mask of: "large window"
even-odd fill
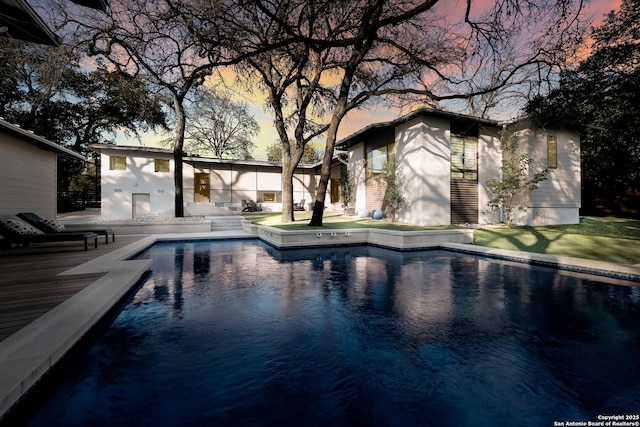
[[[547,167],[551,169],[557,168],[557,136],[547,136]]]
[[[372,175],[381,173],[387,163],[394,162],[395,160],[395,143],[372,150],[367,153],[367,176],[371,177]]]
[[[110,170],[126,170],[126,157],[122,156],[110,156],[109,160]]]
[[[477,137],[469,137],[451,136],[451,179],[458,179],[477,180],[478,176],[477,149],[478,143]]]
[[[156,159],[154,160],[155,172],[170,172],[170,163],[168,159]]]
[[[265,202],[275,202],[276,200],[276,193],[274,192],[264,192],[263,194],[262,201]]]

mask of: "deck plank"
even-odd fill
[[[58,277],[58,274],[119,248],[141,239],[146,236],[116,236],[116,241],[105,245],[103,239],[97,248],[90,247],[88,251],[84,251],[83,245],[72,242],[45,244],[37,244],[4,250],[0,250],[0,342],[6,338],[89,285],[102,276],[102,274],[88,274]]]

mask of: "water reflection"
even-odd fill
[[[245,307],[256,303],[253,294],[244,291],[254,288],[280,297],[278,304],[283,311],[300,309],[298,299],[300,295],[321,297],[315,302],[321,306],[340,304],[350,307],[397,317],[397,326],[403,333],[415,337],[432,337],[459,332],[492,334],[515,333],[514,328],[539,329],[554,335],[576,339],[586,339],[597,330],[601,333],[618,334],[618,323],[634,319],[640,306],[640,294],[638,286],[614,286],[561,274],[553,270],[438,251],[403,253],[368,247],[331,248],[278,251],[266,245],[231,242],[210,247],[207,243],[192,243],[180,245],[157,245],[141,256],[152,258],[154,275],[133,300],[139,304],[149,297],[163,303],[170,299],[176,312],[190,309],[184,305],[185,294],[202,295],[215,304],[234,298],[234,303]],[[606,315],[592,313],[591,306],[607,308]]]
[[[635,361],[640,357],[640,292],[637,286],[615,286],[547,269],[440,251],[399,253],[378,248],[356,247],[279,251],[257,242],[230,241],[155,245],[140,257],[153,259],[152,275],[92,351],[85,371],[68,383],[47,404],[33,425],[54,419],[63,424],[74,417],[95,420],[107,415],[115,422],[130,422],[144,418],[148,424],[271,425],[512,425],[514,413],[532,425],[551,425],[554,420],[588,420],[600,413],[624,413],[640,406],[640,369]]]

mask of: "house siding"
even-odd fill
[[[477,221],[481,223],[494,223],[502,220],[498,212],[488,212],[487,205],[493,194],[488,190],[487,182],[501,178],[501,168],[503,156],[500,143],[500,130],[502,125],[495,122],[443,112],[418,111],[390,122],[366,128],[339,143],[349,149],[349,169],[355,191],[355,211],[378,204],[379,193],[366,179],[366,154],[368,150],[381,144],[380,138],[390,129],[395,130],[396,160],[402,175],[407,206],[398,213],[398,221],[419,225],[446,225],[452,223],[452,207],[451,158],[451,124],[468,127],[477,126],[478,148],[478,180],[474,187],[466,186],[461,203],[467,202],[477,196],[472,205],[461,206],[465,214],[478,212]],[[568,130],[554,131],[532,130],[532,124],[524,120],[504,126],[510,130],[517,131],[522,143],[521,147],[529,153],[538,166],[546,167],[547,145],[547,135],[557,136],[557,169],[551,170],[548,181],[543,182],[539,189],[529,194],[522,194],[522,202],[527,209],[522,214],[518,211],[514,223],[529,225],[575,223],[579,221],[580,195],[580,136]]]
[[[407,198],[407,205],[398,215],[399,221],[420,225],[432,225],[449,224],[451,220],[450,199],[450,167],[449,120],[430,117],[420,117],[396,127],[396,160],[400,166],[404,184],[404,193]]]
[[[366,195],[366,159],[364,143],[361,142],[349,149],[349,154],[348,167],[349,177],[352,182],[353,190],[354,193],[352,203],[354,206],[356,212],[366,209],[367,198]]]
[[[0,145],[2,152],[0,159],[0,200],[0,215],[9,216],[25,211],[34,212],[45,218],[54,218],[57,213],[57,157],[56,153],[38,148],[38,147],[6,133],[0,131]]]
[[[265,211],[280,211],[282,207],[281,166],[274,165],[243,164],[239,162],[227,163],[202,159],[187,158],[183,164],[183,198],[185,205],[185,214],[199,215],[220,213],[216,208],[222,208],[232,211],[242,211],[242,199],[260,202]],[[132,218],[134,208],[133,203],[134,193],[138,199],[144,199],[144,195],[149,195],[150,216],[173,216],[175,199],[174,178],[174,163],[172,154],[159,150],[150,150],[100,146],[102,169],[102,219],[127,219]],[[314,199],[318,180],[315,169],[298,168],[293,178],[294,202],[298,203],[304,198],[307,210]],[[195,202],[195,186],[194,177],[196,173],[209,174],[209,203]],[[127,158],[127,170],[109,170],[109,156],[123,156]],[[169,159],[170,171],[162,173],[155,172],[154,159]],[[276,193],[276,201],[265,201],[265,193]]]
[[[487,182],[500,178],[500,170],[502,159],[499,134],[499,130],[495,128],[480,127],[480,135],[478,139],[478,198],[479,222],[484,224],[489,223],[496,223],[500,221],[499,213],[495,212],[489,212],[487,208],[487,203],[491,199],[492,195],[487,186]]]
[[[174,200],[175,194],[173,182],[174,164],[171,154],[138,152],[134,154],[114,149],[104,149],[101,154],[101,190],[102,194],[101,207],[101,215],[103,219],[129,219],[133,217],[133,194],[149,194],[150,215],[174,216]],[[125,170],[109,170],[109,156],[123,156],[127,157]],[[163,159],[169,159],[170,172],[155,172],[154,158]],[[187,176],[187,170],[185,166],[185,176]],[[193,182],[193,173],[190,178]]]
[[[521,141],[525,142],[524,146],[528,148],[528,153],[533,160],[530,170],[530,176],[547,166],[547,136],[557,136],[557,168],[549,169],[548,179],[540,184],[538,189],[528,194],[525,200],[527,211],[518,215],[517,222],[532,225],[547,225],[573,223],[579,223],[579,209],[581,205],[581,187],[580,142],[579,135],[573,132],[560,130],[528,129],[521,133]]]

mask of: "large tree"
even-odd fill
[[[103,68],[87,71],[81,67],[81,57],[66,47],[54,48],[7,39],[0,39],[0,73],[8,85],[3,84],[0,94],[0,115],[8,120],[45,137],[87,155],[89,144],[103,142],[109,133],[123,130],[135,133],[147,130],[151,127],[164,125],[165,119],[160,100],[150,89],[144,81],[126,78],[118,73],[109,72]]]
[[[292,0],[278,2],[256,0],[241,3],[243,12],[236,14],[235,31],[249,41],[238,46],[282,46],[245,62],[241,74],[255,79],[251,83],[262,90],[274,115],[274,123],[283,147],[283,221],[293,221],[291,178],[306,144],[322,133],[326,146],[311,225],[321,225],[332,157],[339,127],[348,112],[371,102],[389,101],[395,98],[401,102],[463,100],[490,94],[508,86],[525,85],[533,89],[547,82],[571,52],[571,43],[580,37],[579,15],[582,2],[569,0],[533,1],[503,0],[481,5],[469,1],[459,4],[446,2],[409,0],[400,1]]]
[[[160,100],[149,88],[144,81],[126,78],[118,73],[109,72],[101,67],[88,72],[81,65],[81,57],[65,46],[54,48],[7,39],[0,39],[0,74],[2,78],[2,89],[0,93],[0,116],[50,140],[64,145],[86,155],[90,152],[88,146],[93,143],[104,143],[110,135],[123,131],[134,134],[147,130],[151,127],[164,126],[165,119]],[[82,165],[63,161],[59,174],[61,190],[65,190],[72,175],[82,169]]]
[[[640,0],[623,0],[619,10],[610,12],[602,24],[591,31],[593,43],[590,54],[574,68],[564,73],[557,88],[545,97],[537,97],[530,102],[526,110],[540,126],[552,128],[570,126],[590,136],[582,141],[583,203],[587,209],[599,199],[599,203],[606,203],[608,209],[616,210],[609,198],[616,196],[620,197],[631,189],[640,189],[640,107],[638,101],[640,97]]]
[[[260,128],[254,117],[250,115],[247,104],[235,101],[228,95],[201,88],[187,106],[188,125],[186,132],[186,149],[197,154],[212,155],[217,158],[223,158],[251,160],[255,145],[252,140],[259,132]]]
[[[245,3],[232,0],[194,0],[186,2],[178,2],[171,0],[110,0],[107,13],[88,12],[80,16],[69,14],[62,0],[53,0],[61,3],[54,13],[54,17],[73,39],[75,43],[88,50],[90,55],[105,59],[120,72],[130,76],[143,76],[155,84],[169,101],[168,105],[175,117],[173,150],[175,165],[174,181],[175,193],[175,216],[184,216],[183,183],[183,170],[182,163],[187,119],[185,106],[188,96],[205,82],[206,78],[218,67],[235,64],[258,53],[272,49],[272,45],[263,45],[245,49],[237,48],[247,41],[229,23],[236,20],[236,15]],[[289,43],[280,41],[277,46]]]
[[[157,0],[153,1],[137,0],[124,1],[112,0],[106,14],[98,11],[88,11],[82,15],[71,14],[63,3],[56,10],[56,17],[61,27],[68,30],[69,36],[74,38],[74,43],[89,52],[89,55],[105,60],[119,72],[131,77],[144,77],[154,84],[168,101],[167,105],[172,110],[174,117],[174,135],[173,150],[174,160],[175,216],[184,217],[183,183],[183,169],[182,162],[185,137],[186,121],[185,100],[192,90],[203,84],[215,65],[203,57],[201,46],[191,36],[189,18],[175,11],[171,0]]]

